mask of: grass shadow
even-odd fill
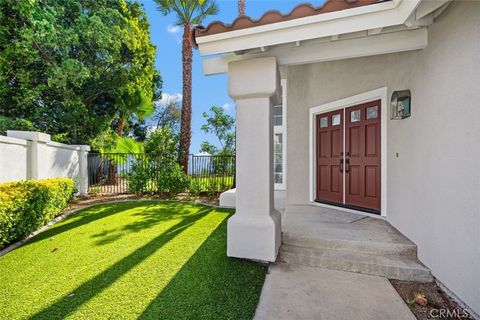
[[[100,237],[112,237],[112,240],[104,240],[105,244],[114,241],[122,235],[113,235],[121,229],[125,231],[139,232],[141,230],[171,219],[173,211],[178,216],[186,215],[179,213],[183,207],[182,204],[173,202],[165,202],[153,200],[154,201],[126,201],[111,203],[100,204],[80,210],[68,216],[59,223],[54,225],[26,242],[24,246],[46,239],[53,237],[70,230],[108,217],[121,212],[137,208],[140,206],[148,208],[142,212],[133,215],[147,215],[146,221],[138,221],[118,229],[108,230],[93,236]],[[159,204],[163,204],[161,208],[158,207]],[[99,240],[99,244],[102,244],[102,240]]]
[[[174,225],[164,232],[130,254],[126,256],[99,274],[82,284],[73,291],[75,295],[66,295],[61,298],[49,306],[31,316],[30,319],[63,319],[91,299],[111,285],[123,275],[139,264],[179,234],[197,221],[211,212],[212,208],[200,207],[198,211],[194,213],[189,212],[181,221]],[[80,221],[84,223],[91,220],[87,218],[83,218],[68,224],[68,228],[60,228],[63,232],[71,228],[73,224],[78,226]],[[112,213],[107,210],[98,214],[104,216]],[[132,207],[138,206],[138,203],[133,203]]]
[[[95,243],[97,245],[105,245],[118,240],[124,236],[133,233],[144,232],[144,231],[155,227],[168,220],[183,218],[189,215],[189,211],[183,212],[184,204],[172,202],[161,202],[162,206],[158,207],[158,203],[154,203],[150,205],[142,205],[142,211],[131,214],[134,217],[141,218],[131,223],[127,224],[120,227],[104,230],[95,234],[91,235],[91,237],[97,239]]]
[[[163,290],[162,290],[138,318],[143,320],[152,319],[241,319],[252,319],[256,309],[267,271],[267,267],[254,262],[226,257],[227,230],[227,218],[210,235]]]
[[[119,212],[118,207],[111,204],[99,204],[88,208],[82,209],[68,216],[59,223],[51,227],[29,240],[24,246],[52,237],[78,227],[110,216]],[[129,210],[139,206],[139,204],[135,202],[124,202],[122,210]]]

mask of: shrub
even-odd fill
[[[202,191],[202,183],[200,178],[191,177],[191,181],[189,186],[189,190],[190,196],[195,197],[199,196]]]
[[[157,178],[156,176],[156,183],[158,192],[167,196],[174,196],[178,194],[187,190],[190,184],[190,177],[184,173],[180,166],[176,163],[160,168],[159,173]]]
[[[130,192],[134,193],[139,194],[146,191],[148,184],[151,179],[151,171],[149,167],[149,163],[143,159],[139,159],[132,164],[131,171],[128,175],[128,180],[127,187]]]
[[[148,155],[147,159],[150,166],[150,178],[155,181],[156,192],[171,197],[187,190],[190,184],[190,177],[183,172],[177,162],[178,150],[178,143],[179,139],[177,134],[175,134],[169,127],[163,127],[152,132],[145,142],[145,151]]]
[[[56,178],[58,179],[35,180],[7,183],[0,184],[0,249],[13,241],[19,240],[24,238],[34,231],[43,226],[51,220],[65,208],[75,191],[74,180],[67,178]]]

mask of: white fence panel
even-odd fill
[[[28,179],[30,169],[28,166],[28,155],[30,146],[28,141],[21,139],[11,138],[13,137],[0,136],[0,182],[24,180]]]
[[[81,194],[85,194],[88,188],[87,155],[91,147],[84,145],[68,145],[51,141],[48,134],[36,132],[16,131],[7,131],[7,137],[0,135],[0,182],[7,182],[34,179],[42,179],[62,177],[68,177],[74,179],[78,189]]]

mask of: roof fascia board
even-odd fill
[[[417,29],[394,32],[344,40],[340,40],[324,43],[318,43],[297,47],[278,47],[264,53],[249,54],[240,56],[231,54],[220,57],[203,60],[203,71],[205,75],[213,75],[228,72],[228,63],[234,61],[245,59],[250,59],[268,56],[276,56],[278,62],[280,66],[286,66],[337,60],[360,57],[422,49],[426,47],[428,43],[428,32],[426,27]]]
[[[321,37],[385,27],[404,23],[422,0],[397,0],[334,12],[256,27],[196,38],[201,56],[231,52],[265,46],[271,46],[286,43],[313,39]]]
[[[393,1],[388,1],[380,3],[337,11],[329,12],[280,22],[272,23],[254,27],[247,28],[205,36],[197,37],[196,40],[198,44],[205,43],[203,42],[217,41],[230,38],[277,30],[320,22],[334,20],[347,17],[393,9],[398,5]]]

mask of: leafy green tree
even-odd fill
[[[217,138],[220,148],[219,148],[207,141],[202,142],[201,147],[201,152],[206,152],[210,154],[220,156],[211,158],[211,170],[216,174],[225,175],[229,175],[233,174],[234,164],[230,156],[235,155],[235,118],[225,113],[224,108],[217,106],[211,106],[210,113],[204,112],[202,116],[206,119],[206,123],[201,128],[206,134],[212,134]]]
[[[135,117],[132,117],[132,118],[128,120],[126,125],[124,128],[124,134],[134,138],[135,140],[143,142],[147,138],[148,132],[148,125],[146,120],[144,119],[139,119]]]
[[[202,116],[206,119],[206,123],[201,128],[202,131],[208,134],[212,134],[217,138],[220,148],[219,148],[207,141],[202,142],[201,147],[201,152],[207,152],[214,155],[235,155],[235,118],[225,113],[224,108],[217,106],[211,106],[210,113],[204,112]]]
[[[151,133],[145,142],[145,152],[147,156],[146,161],[141,161],[142,164],[138,163],[134,169],[132,177],[143,183],[142,188],[145,189],[145,173],[147,172],[150,180],[154,181],[155,185],[155,191],[167,196],[174,196],[179,193],[186,191],[190,183],[190,179],[177,162],[178,146],[179,140],[178,135],[172,132],[170,128],[165,126],[158,129]],[[135,187],[138,189],[139,182]]]
[[[66,143],[88,143],[100,133],[106,131],[115,119],[118,132],[123,133],[124,123],[134,115],[140,119],[152,111],[152,101],[160,97],[161,77],[154,67],[155,46],[151,44],[147,17],[139,2],[120,0],[0,0],[0,114],[13,119],[24,119],[30,121],[36,128],[54,135],[63,134]]]
[[[149,135],[147,139],[144,144],[144,149],[146,154],[159,158],[169,163],[177,161],[178,147],[178,135],[172,132],[170,128],[166,127],[162,127],[157,129]]]
[[[157,4],[158,10],[165,15],[173,13],[177,16],[177,25],[183,26],[182,54],[183,74],[183,93],[181,119],[180,132],[179,155],[178,161],[186,173],[188,169],[189,152],[191,139],[191,118],[192,108],[191,104],[192,86],[192,46],[190,41],[191,37],[191,28],[195,25],[199,24],[203,21],[210,15],[215,15],[218,10],[214,0],[154,0]]]
[[[105,161],[108,161],[108,174],[106,182],[108,184],[117,184],[117,165],[126,163],[128,160],[129,154],[138,154],[144,151],[143,143],[136,140],[130,137],[124,136],[119,136],[117,132],[110,129],[99,134],[96,138],[91,141],[91,146],[93,150],[98,152],[101,154],[100,159],[100,164],[97,169],[99,177],[103,171],[104,172]]]
[[[0,135],[5,135],[7,134],[7,130],[18,130],[31,131],[35,130],[33,125],[30,121],[22,119],[13,119],[5,117],[0,115]]]

